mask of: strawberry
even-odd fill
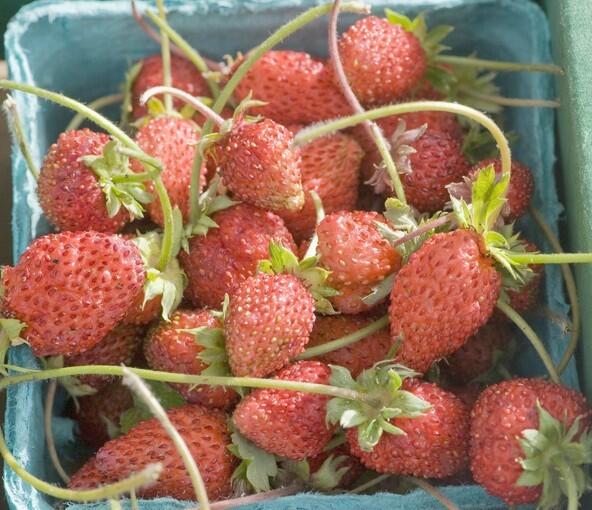
[[[78,490],[93,489],[113,482],[113,478],[107,473],[103,473],[98,470],[96,464],[96,459],[94,456],[72,475],[67,485],[69,489]]]
[[[148,111],[147,106],[140,103],[140,98],[144,92],[153,87],[163,85],[163,68],[161,55],[159,54],[147,57],[141,61],[141,67],[138,73],[134,78],[132,89],[132,116],[134,120],[147,115]],[[206,81],[201,74],[190,61],[171,54],[171,64],[172,86],[182,90],[194,96],[209,96],[210,92]],[[185,104],[180,100],[175,98],[173,104],[176,109],[180,109]]]
[[[401,430],[402,434],[383,434],[371,451],[365,451],[359,441],[358,431],[354,428],[347,429],[347,438],[352,454],[358,457],[366,467],[381,473],[434,478],[443,478],[461,471],[466,464],[469,434],[469,415],[464,405],[456,396],[443,390],[436,385],[415,379],[406,379],[403,385],[404,390],[425,401],[431,406],[420,415],[415,417],[395,417],[390,420],[390,424]]]
[[[250,92],[256,100],[265,101],[265,105],[254,108],[253,112],[285,125],[296,124],[308,124],[319,121],[344,116],[352,113],[347,102],[333,81],[330,69],[321,62],[312,58],[308,53],[292,51],[268,51],[258,60],[240,82],[235,91],[235,96],[239,101],[245,99]],[[234,65],[236,69],[241,60]]]
[[[363,153],[357,142],[347,135],[336,133],[336,134],[318,139],[306,145],[301,149],[302,161],[302,182],[305,195],[305,200],[303,210],[296,212],[284,211],[278,213],[284,220],[288,228],[298,243],[310,237],[314,230],[316,223],[316,213],[314,203],[309,191],[315,191],[321,199],[325,213],[329,214],[337,211],[354,209],[357,201],[359,180],[359,167]],[[291,130],[296,133],[298,129],[292,125]]]
[[[136,141],[143,151],[161,161],[163,168],[161,175],[163,183],[166,188],[173,206],[178,206],[182,213],[185,223],[188,219],[189,211],[189,197],[192,168],[196,147],[199,137],[196,124],[192,121],[172,116],[161,116],[151,120],[139,130],[135,137]],[[151,220],[163,227],[164,222],[161,203],[157,198],[147,206]],[[141,172],[145,169],[135,160],[132,167],[137,171]],[[154,186],[151,181],[147,186],[150,191],[154,191]],[[205,183],[205,169],[202,173],[202,187]]]
[[[332,490],[338,487],[343,488],[348,488],[358,479],[363,472],[364,468],[356,457],[352,456],[348,445],[346,443],[328,451],[324,451],[317,455],[308,459],[307,460],[309,467],[311,486],[317,490]]]
[[[562,493],[574,482],[574,496],[580,496],[586,488],[585,462],[590,453],[589,436],[591,413],[584,397],[576,391],[539,379],[514,379],[491,386],[482,393],[472,411],[470,450],[471,469],[474,479],[490,493],[502,499],[509,505],[537,503],[543,509],[563,507],[559,504]],[[571,495],[569,508],[577,508],[577,503]]]
[[[316,358],[324,363],[343,366],[349,370],[353,377],[357,377],[363,370],[370,368],[376,363],[386,359],[392,346],[392,340],[386,327],[350,345],[321,355]],[[338,315],[334,316],[317,316],[307,347],[314,347],[353,333],[371,323],[373,319],[357,315],[358,316]]]
[[[261,448],[278,456],[299,460],[320,454],[330,440],[334,429],[326,423],[326,414],[329,397],[323,395],[286,390],[268,389],[256,389],[240,402],[233,414],[233,420],[240,433]],[[283,369],[276,374],[275,379],[306,382],[320,384],[328,384],[331,371],[325,364],[313,361],[300,361]]]
[[[97,449],[111,439],[110,433],[112,429],[118,427],[121,414],[135,405],[130,390],[118,382],[110,384],[95,394],[78,398],[78,405],[73,414],[78,424],[80,437],[90,446]]]
[[[442,368],[447,376],[459,384],[466,384],[485,374],[494,368],[502,351],[507,347],[511,340],[512,333],[505,324],[496,324],[488,323],[479,329],[462,347],[447,358],[447,363],[443,364]]]
[[[144,292],[140,292],[133,301],[123,321],[124,324],[137,325],[144,325],[148,324],[154,320],[158,319],[161,309],[161,296],[157,296],[144,303]]]
[[[138,493],[142,497],[150,498],[159,497],[171,497],[182,500],[193,500],[194,492],[191,481],[180,456],[168,435],[156,419],[153,418],[140,423],[126,434],[105,444],[96,454],[96,467],[101,474],[107,474],[115,479],[122,479],[144,468],[150,463],[161,462],[164,468],[160,478],[151,486],[142,488]],[[231,443],[225,415],[220,411],[212,410],[196,405],[187,405],[183,407],[167,411],[169,418],[185,441],[193,457],[199,466],[209,497],[213,501],[227,497],[231,491],[231,475],[236,464],[235,459],[226,448]]]
[[[226,348],[232,373],[237,376],[263,377],[283,367],[294,357],[301,353],[308,341],[315,321],[313,296],[298,277],[290,274],[273,275],[261,273],[246,279],[230,296],[230,304],[225,322]]]
[[[516,289],[507,289],[506,291],[509,298],[510,306],[519,312],[523,312],[532,309],[536,303],[539,295],[544,275],[544,266],[539,264],[532,264],[528,266],[532,271],[532,278],[520,288]],[[525,250],[531,252],[538,252],[537,246],[530,242],[524,241]]]
[[[384,217],[377,213],[366,211],[341,211],[326,216],[317,227],[318,241],[318,250],[320,265],[330,271],[329,283],[343,295],[331,300],[341,312],[350,314],[359,313],[370,307],[360,300],[371,291],[371,287],[399,268],[401,261],[401,256],[382,236],[374,222],[385,222]],[[353,297],[353,299],[338,299],[345,297]]]
[[[483,384],[472,382],[467,384],[458,386],[447,386],[446,390],[457,396],[463,403],[468,410],[472,409],[478,398],[483,390]]]
[[[276,211],[284,210],[295,211],[302,209],[304,202],[304,195],[302,187],[302,163],[300,149],[292,145],[293,135],[287,128],[269,119],[258,122],[247,122],[239,118],[222,140],[222,155],[220,163],[220,173],[224,183],[236,198],[259,207]]]
[[[71,355],[89,350],[102,340],[125,315],[130,304],[142,288],[146,278],[145,271],[139,251],[135,244],[118,236],[89,231],[85,232],[67,232],[42,236],[31,243],[15,267],[5,267],[2,274],[2,282],[5,309],[13,316],[27,325],[21,335],[30,345],[36,356],[58,355]]]
[[[69,231],[95,230],[100,232],[113,233],[118,231],[130,220],[129,213],[122,208],[113,216],[109,215],[104,194],[97,174],[81,159],[85,156],[99,156],[111,139],[107,134],[95,132],[87,129],[69,131],[61,134],[56,143],[51,146],[43,162],[38,181],[38,191],[39,201],[45,215],[58,230]]]
[[[531,170],[524,164],[514,160],[512,161],[510,182],[507,194],[507,206],[502,212],[504,219],[509,223],[515,221],[527,212],[534,189],[534,182]],[[482,161],[473,167],[469,177],[474,178],[479,170],[493,164],[497,175],[501,175],[501,160],[492,158]]]
[[[208,328],[212,331],[221,327],[220,321],[208,310],[192,310],[184,309],[176,312],[171,318],[170,322],[161,321],[156,327],[151,330],[144,345],[144,351],[149,367],[155,370],[160,370],[177,373],[196,374],[204,373],[210,364],[200,357],[205,348],[199,341],[202,334],[198,328]],[[174,386],[184,397],[188,402],[200,404],[204,406],[225,409],[230,407],[238,400],[238,395],[233,390],[220,386],[214,387],[205,385],[201,385],[194,388],[180,384]],[[197,330],[193,335],[189,330]]]
[[[240,204],[216,213],[212,218],[219,227],[209,229],[205,236],[194,235],[189,241],[189,252],[180,252],[180,261],[188,277],[187,295],[195,306],[208,306],[216,309],[224,299],[224,295],[232,293],[236,287],[250,276],[254,275],[260,260],[267,258],[269,243],[273,240],[293,250],[297,250],[291,235],[280,218],[274,214],[246,204]]]
[[[398,25],[374,16],[368,16],[356,22],[339,38],[339,52],[346,75],[353,91],[362,104],[369,106],[387,104],[398,100],[408,94],[417,86],[427,70],[427,60],[421,41],[411,32]]]
[[[101,365],[119,365],[121,364],[130,365],[141,345],[144,337],[145,329],[139,326],[119,324],[92,348],[84,352],[75,354],[68,356],[64,356],[64,366]],[[115,379],[109,376],[91,375],[78,376],[79,381],[96,389],[102,389]]]
[[[468,230],[458,230],[448,233],[436,234],[425,242],[411,257],[396,275],[391,294],[391,304],[389,310],[392,337],[402,342],[397,354],[397,360],[413,369],[423,373],[429,369],[433,362],[458,350],[491,316],[500,293],[501,277],[495,268],[493,260],[485,253],[482,238],[479,234]]]

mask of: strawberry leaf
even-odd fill
[[[134,406],[126,411],[121,415],[119,424],[121,433],[125,434],[142,421],[152,418],[153,415],[144,402],[133,394]],[[184,405],[185,401],[179,393],[166,383],[158,381],[149,381],[145,380],[146,384],[148,384],[152,393],[158,400],[164,409],[178,408]]]
[[[190,225],[186,234],[188,238],[194,235],[206,235],[210,228],[216,228],[219,226],[211,219],[211,215],[224,209],[229,208],[239,203],[232,200],[223,194],[219,194],[219,190],[221,182],[220,176],[217,173],[212,179],[207,189],[201,193],[198,199],[198,215],[197,220],[193,226]]]
[[[26,326],[26,324],[16,319],[0,318],[0,363],[3,367],[6,362],[6,357],[10,347],[22,344],[27,343],[25,339],[21,337],[21,333]],[[7,376],[8,374],[4,368],[0,368],[0,374]]]
[[[232,477],[233,481],[240,480],[246,480],[256,493],[269,491],[271,488],[270,480],[274,479],[278,473],[277,459],[274,455],[267,452],[258,447],[238,432],[235,432],[231,435],[232,443],[228,448],[230,452],[242,461],[233,473]]]

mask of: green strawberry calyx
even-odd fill
[[[484,246],[488,254],[496,261],[498,268],[503,276],[505,287],[516,285],[509,282],[517,281],[520,286],[524,285],[532,276],[532,271],[527,264],[515,259],[512,255],[523,254],[528,250],[526,244],[521,241],[518,235],[513,233],[513,226],[500,224],[500,215],[506,203],[506,195],[510,179],[510,174],[497,175],[492,164],[479,170],[471,187],[471,197],[469,203],[462,197],[451,196],[451,205],[459,227],[473,230],[482,236]]]
[[[333,424],[339,423],[344,429],[356,427],[358,431],[358,441],[361,448],[366,451],[371,451],[378,442],[384,432],[396,435],[405,435],[404,431],[391,422],[394,418],[414,418],[422,415],[432,407],[427,402],[408,391],[401,389],[404,380],[419,375],[405,367],[388,361],[378,363],[373,368],[363,371],[355,381],[345,367],[330,365],[332,372],[330,384],[337,387],[346,388],[368,396],[368,400],[349,400],[339,397],[335,397],[329,401],[327,412],[327,421]]]
[[[313,489],[321,491],[330,491],[336,489],[340,484],[344,476],[351,468],[348,464],[348,457],[345,455],[336,455],[332,453],[327,457],[318,470],[310,475],[310,484]]]
[[[265,451],[257,446],[237,431],[235,431],[231,434],[232,444],[227,447],[233,455],[242,461],[232,474],[232,481],[235,486],[241,484],[246,484],[250,490],[256,493],[270,491],[272,486],[271,482],[277,477],[280,471],[278,467],[278,458],[274,455]]]
[[[118,152],[119,142],[112,140],[104,146],[102,156],[85,156],[81,158],[82,162],[95,173],[100,187],[105,197],[108,216],[115,217],[123,206],[128,212],[131,219],[144,218],[144,205],[154,201],[153,195],[146,190],[144,183],[133,179],[138,176],[129,168],[129,157]]]
[[[537,507],[546,510],[559,507],[563,495],[567,496],[570,509],[578,507],[578,501],[592,481],[586,467],[592,462],[592,436],[582,421],[583,416],[576,418],[570,427],[552,416],[537,402],[539,421],[539,429],[528,429],[523,431],[519,442],[525,457],[519,461],[524,471],[516,483],[521,487],[534,487],[542,485],[542,494]]]
[[[17,319],[9,318],[4,318],[0,316],[0,362],[2,367],[4,367],[6,362],[6,358],[8,351],[11,346],[15,346],[28,343],[21,335],[22,331],[28,326]],[[5,368],[0,368],[0,374],[4,375],[8,375],[8,374]],[[2,288],[0,285],[0,292]]]
[[[309,256],[300,261],[292,251],[279,244],[272,240],[269,245],[269,259],[263,260],[259,262],[258,271],[269,274],[292,274],[300,278],[311,293],[315,301],[315,307],[317,312],[325,314],[334,314],[336,313],[331,303],[328,298],[333,297],[339,294],[336,290],[326,284],[330,272],[327,270],[318,266],[319,258],[317,255]]]
[[[202,192],[198,197],[196,211],[197,211],[196,220],[193,224],[187,226],[185,234],[186,238],[183,244],[183,250],[189,251],[188,245],[186,239],[194,235],[200,235],[205,236],[210,228],[218,228],[218,224],[210,217],[220,211],[231,207],[239,203],[232,200],[221,191],[221,178],[217,173],[212,179],[207,189]]]
[[[187,277],[181,268],[176,256],[180,247],[180,235],[182,231],[182,214],[176,206],[173,211],[176,239],[173,243],[173,255],[165,269],[161,271],[157,269],[162,245],[162,234],[154,231],[139,235],[131,240],[137,245],[146,269],[146,282],[144,286],[144,298],[142,308],[149,301],[157,296],[161,297],[162,318],[168,322],[171,315],[181,302],[187,281]]]
[[[412,19],[402,14],[387,8],[385,12],[386,17],[389,22],[395,25],[401,26],[406,31],[414,34],[419,40],[426,54],[427,59],[429,63],[435,59],[440,53],[449,49],[449,47],[442,44],[442,42],[455,28],[449,25],[439,25],[429,30],[424,15],[421,14]]]

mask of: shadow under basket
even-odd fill
[[[128,1],[64,1],[42,0],[23,8],[10,24],[6,36],[6,53],[12,79],[61,92],[85,102],[117,91],[130,64],[159,50],[134,23]],[[458,27],[447,41],[455,54],[466,55],[476,50],[480,57],[521,62],[550,62],[548,24],[543,11],[529,0],[409,0],[372,3],[374,13],[380,15],[386,6],[412,15],[426,10],[429,26],[442,23]],[[183,1],[167,0],[170,24],[206,56],[214,58],[247,50],[260,42],[276,28],[316,2],[309,0],[249,0]],[[554,114],[552,110],[507,108],[505,115],[505,127],[520,134],[513,148],[514,156],[531,167],[537,185],[533,202],[555,231],[562,208],[558,200],[554,175]],[[8,388],[5,429],[8,446],[24,468],[45,480],[58,482],[46,451],[43,422],[44,383],[28,383]],[[424,510],[441,508],[440,504],[424,492],[417,490],[404,495],[381,493],[369,496],[301,494],[241,508],[253,510],[378,510],[387,509]],[[14,253],[15,261],[34,238],[50,231],[36,200],[35,185],[16,149],[13,156],[14,196],[13,217]],[[33,156],[37,164],[73,115],[70,111],[28,95],[16,92],[15,97],[22,116],[26,135],[32,146]],[[498,76],[498,83],[507,97],[554,98],[552,77],[541,74],[514,73]],[[64,464],[72,467],[88,452],[77,439],[73,421],[62,416],[65,400],[62,395],[56,404],[53,428],[58,451]],[[22,510],[48,510],[56,503],[24,482],[10,468],[5,468],[4,485],[11,508]],[[489,510],[505,508],[504,504],[477,486],[443,487],[443,492],[462,509]],[[287,40],[282,47],[307,51],[320,57],[327,54],[325,18],[310,25]],[[567,342],[563,329],[547,320],[541,312],[534,312],[528,319],[543,339],[554,360],[558,361]],[[560,272],[557,267],[547,267],[543,299],[545,307],[564,317],[569,310],[564,297]],[[544,368],[525,339],[521,339],[514,370],[523,375],[544,375]],[[41,367],[27,346],[11,349],[10,363],[35,369]],[[161,499],[140,502],[142,510],[195,508],[195,503]],[[518,227],[544,251],[550,251],[541,234],[527,217]],[[575,365],[572,360],[562,377],[566,384],[577,388],[578,380]],[[69,509],[108,509],[108,503],[66,504]],[[342,30],[357,18],[343,14],[340,19]]]

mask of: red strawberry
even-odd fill
[[[135,244],[118,236],[89,231],[85,232],[68,232],[46,235],[35,240],[23,254],[15,267],[5,267],[2,276],[5,307],[10,314],[27,325],[22,335],[37,356],[58,355],[70,355],[91,349],[106,336],[125,315],[130,304],[143,287],[146,276],[142,259]]]
[[[105,195],[93,170],[80,159],[85,156],[100,156],[105,146],[111,139],[107,134],[94,132],[88,129],[63,132],[56,143],[51,146],[45,158],[39,175],[38,186],[39,201],[45,215],[57,229],[65,231],[75,231],[92,230],[111,233],[116,232],[129,221],[129,213],[122,207],[115,216],[110,218],[107,211]]]
[[[418,38],[398,25],[374,16],[368,16],[356,22],[339,38],[339,52],[347,78],[356,96],[364,105],[379,105],[394,102],[411,92],[419,83],[427,68],[426,55]]]
[[[330,70],[323,63],[312,58],[308,53],[292,51],[268,51],[258,60],[240,82],[235,91],[236,100],[244,100],[250,92],[254,99],[263,101],[268,104],[253,109],[253,113],[261,115],[284,125],[299,123],[306,124],[347,115],[351,113],[351,108],[333,81]],[[242,62],[238,61],[235,68]]]
[[[132,116],[134,120],[144,116],[148,113],[147,106],[140,104],[140,98],[144,92],[153,87],[163,85],[163,74],[162,57],[158,54],[145,58],[142,62],[141,68],[133,83],[132,92]],[[182,90],[194,96],[209,96],[210,92],[206,81],[201,74],[189,60],[173,55],[171,55],[171,64],[172,86]],[[174,99],[173,105],[176,109],[180,109],[185,104],[179,99]]]
[[[539,264],[532,264],[528,266],[533,272],[532,278],[521,288],[517,290],[509,289],[506,291],[510,301],[510,305],[518,312],[523,312],[533,308],[538,298],[544,274],[544,266]],[[527,241],[524,241],[526,251],[533,252],[539,251],[538,250],[537,246]]]
[[[464,405],[456,396],[443,390],[436,385],[415,379],[407,379],[402,388],[425,401],[432,407],[416,418],[391,418],[390,423],[404,431],[404,435],[383,433],[372,451],[363,451],[358,441],[358,431],[354,428],[347,429],[347,438],[352,454],[358,457],[367,468],[383,473],[431,478],[443,478],[461,471],[466,464],[469,435],[469,415]]]
[[[78,423],[80,437],[90,446],[97,449],[110,440],[109,431],[109,425],[119,426],[119,421],[122,413],[134,406],[132,395],[128,388],[118,382],[109,385],[95,394],[78,398],[78,408],[74,411],[73,416]]]
[[[305,197],[304,207],[301,211],[295,212],[284,211],[278,213],[282,218],[298,243],[310,237],[315,229],[316,221],[316,212],[310,191],[315,191],[319,196],[323,204],[324,209],[327,214],[338,211],[354,209],[357,201],[359,180],[359,167],[363,153],[356,141],[346,135],[340,133],[318,139],[304,146],[301,151],[302,157],[302,181]],[[297,132],[297,128],[291,127],[292,132]]]
[[[449,386],[445,389],[455,395],[461,400],[468,410],[472,409],[478,398],[483,390],[483,385],[479,383],[470,383],[460,386]]]
[[[382,237],[374,222],[385,222],[384,218],[376,212],[362,211],[343,211],[328,215],[320,223],[317,228],[320,265],[330,271],[329,284],[344,295],[332,299],[333,304],[344,313],[359,313],[369,308],[360,299],[370,293],[371,287],[399,268],[402,256]],[[351,296],[353,293],[353,299],[338,299]]]
[[[194,122],[171,116],[162,116],[151,120],[139,130],[136,136],[136,142],[146,153],[160,160],[163,166],[161,176],[173,206],[177,205],[183,214],[184,221],[188,221],[189,209],[189,197],[192,168],[197,142],[199,138],[197,126]],[[151,219],[161,227],[164,223],[162,209],[159,199],[155,198],[148,206],[148,211]],[[145,170],[137,161],[133,161],[134,169],[141,172]],[[151,181],[147,187],[153,193],[154,187]],[[205,185],[205,171],[204,169],[201,185]]]
[[[391,335],[402,342],[396,358],[407,366],[422,373],[428,370],[433,362],[458,350],[491,316],[499,295],[501,284],[501,276],[496,270],[492,259],[485,255],[481,236],[468,230],[457,230],[452,232],[434,235],[415,252],[396,275],[391,295],[390,315]]]
[[[328,364],[343,366],[348,369],[355,379],[364,369],[370,368],[376,363],[386,359],[393,342],[386,327],[363,339],[346,347],[320,355],[316,359]],[[325,344],[336,339],[353,333],[371,323],[373,319],[361,316],[335,315],[337,316],[317,316],[307,347],[312,347]]]
[[[150,368],[170,372],[192,374],[200,374],[210,366],[200,358],[200,353],[204,350],[204,346],[198,343],[200,334],[195,335],[184,330],[203,327],[210,328],[221,328],[220,321],[214,317],[209,310],[186,310],[177,311],[171,318],[170,322],[161,321],[149,334],[144,345],[144,352]],[[232,406],[238,400],[238,395],[232,390],[221,386],[215,387],[204,385],[191,389],[187,384],[172,385],[183,395],[188,402],[224,409]]]
[[[316,394],[274,389],[257,389],[242,400],[234,411],[233,420],[239,431],[246,437],[262,449],[282,457],[299,460],[320,454],[330,440],[334,429],[326,423],[327,404],[330,397]],[[301,361],[287,367],[277,373],[275,379],[298,381],[320,384],[328,384],[332,372],[325,364],[312,361]]]
[[[510,182],[507,194],[507,207],[502,212],[504,219],[509,223],[516,220],[525,214],[528,209],[534,189],[534,183],[532,174],[529,168],[525,165],[513,159],[511,169],[511,175]],[[471,179],[475,177],[479,170],[493,164],[497,175],[501,174],[501,160],[492,158],[480,162],[474,166],[470,174]]]
[[[161,296],[157,296],[149,300],[144,305],[144,292],[140,292],[136,297],[132,303],[123,321],[124,324],[139,325],[144,325],[148,324],[159,317],[161,310]]]
[[[263,377],[287,365],[290,360],[302,352],[309,339],[315,318],[313,297],[298,277],[288,274],[272,275],[261,273],[249,278],[234,291],[230,298],[230,304],[225,322],[226,348],[232,373],[237,376]]]
[[[67,485],[69,489],[78,490],[93,489],[113,482],[113,478],[107,473],[103,473],[98,470],[96,464],[96,459],[94,456],[86,462],[79,470],[72,475]]]
[[[296,247],[291,235],[280,218],[274,214],[246,204],[240,204],[214,214],[213,219],[219,227],[210,229],[205,236],[193,236],[189,242],[189,252],[180,251],[180,260],[189,280],[187,290],[188,297],[195,306],[206,306],[218,309],[226,293],[230,293],[241,283],[256,272],[259,261],[268,258],[268,247],[272,240],[294,251]]]
[[[582,432],[589,431],[591,423],[591,413],[584,397],[576,391],[539,379],[514,379],[491,386],[482,393],[472,411],[470,452],[471,468],[474,479],[493,495],[501,498],[509,505],[536,503],[543,491],[543,482],[546,486],[547,498],[541,505],[545,508],[559,508],[559,497],[566,481],[566,469],[570,470],[571,476],[581,475],[582,483],[585,479],[578,457],[583,455],[582,446],[577,443]],[[573,434],[568,440],[565,436],[573,425]],[[526,458],[530,460],[529,466],[523,464]]]
[[[467,341],[462,347],[447,358],[447,363],[443,364],[443,369],[447,376],[459,384],[466,384],[480,376],[486,374],[490,369],[494,368],[496,362],[495,355],[500,352],[507,346],[511,339],[511,332],[506,325],[489,323],[482,327],[472,336]]]
[[[343,488],[348,488],[357,480],[364,471],[364,469],[357,458],[351,455],[349,447],[346,443],[328,451],[324,451],[314,457],[307,459],[311,476],[311,483],[313,487],[318,490],[332,490],[338,487]]]
[[[180,456],[168,435],[157,420],[153,418],[140,423],[125,435],[107,442],[96,454],[96,467],[100,473],[107,473],[115,479],[122,479],[144,468],[151,463],[160,462],[165,466],[159,480],[152,485],[141,489],[138,494],[145,498],[164,497],[171,497],[182,500],[193,500],[194,492],[191,481]],[[171,421],[185,441],[202,474],[209,498],[214,501],[227,497],[231,491],[231,476],[237,461],[226,448],[231,443],[225,414],[196,405],[187,405],[180,408],[169,410],[168,415]]]
[[[70,356],[64,356],[64,366],[101,365],[119,365],[121,364],[130,365],[141,345],[145,331],[144,327],[124,324],[119,324],[92,348],[82,353],[75,354]],[[100,389],[112,382],[114,378],[109,376],[91,375],[83,375],[77,377],[81,383],[86,384],[96,389]]]
[[[287,128],[269,119],[254,123],[238,120],[223,140],[220,173],[224,183],[236,198],[266,209],[277,211],[285,210],[296,211],[302,209],[304,202],[304,195],[302,187],[302,163],[300,149],[292,145],[293,135]]]

